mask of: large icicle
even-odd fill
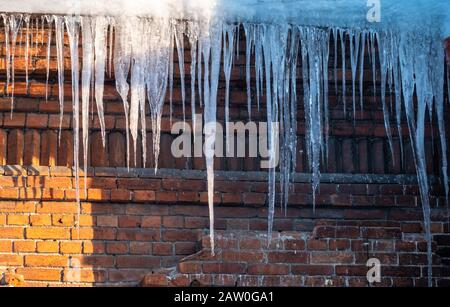
[[[246,41],[246,75],[247,97],[247,109],[249,120],[251,120],[251,69],[250,65],[252,49],[253,49],[254,29],[254,25],[252,25],[244,24],[244,29]]]
[[[11,56],[10,63],[10,67],[8,67],[8,70],[11,69],[11,80],[12,84],[11,95],[11,114],[12,114],[14,107],[14,94],[15,72],[15,54],[17,39],[18,34],[21,27],[22,21],[22,15],[20,14],[18,15],[11,15],[9,18],[9,22],[11,47],[11,51],[10,56]]]
[[[58,92],[60,109],[59,128],[58,139],[60,143],[62,123],[63,119],[64,107],[64,50],[64,31],[63,24],[64,20],[62,16],[54,16],[56,37],[57,62],[58,72]],[[27,51],[29,42],[27,37]]]
[[[95,36],[94,40],[95,60],[94,64],[95,66],[95,98],[101,131],[103,145],[105,148],[105,124],[103,103],[104,81],[105,77],[107,46],[107,40],[108,18],[101,16],[94,18],[94,30]]]
[[[45,92],[46,102],[48,99],[48,88],[50,69],[50,58],[51,52],[52,32],[53,16],[49,15],[45,16],[47,23],[47,28],[48,26],[47,33],[47,40],[46,61],[46,83]]]
[[[93,75],[94,52],[93,39],[93,29],[90,17],[82,17],[81,20],[82,37],[83,55],[81,95],[82,97],[82,133],[83,155],[84,177],[84,183],[85,181],[84,190],[87,194],[87,172],[88,150],[89,145],[88,141],[89,133],[89,111],[90,97],[91,79]]]
[[[131,62],[131,46],[128,35],[130,26],[125,19],[120,19],[115,29],[116,31],[114,51],[114,66],[115,72],[116,88],[122,100],[123,104],[125,119],[126,143],[126,148],[127,166],[129,169],[130,153],[130,136],[129,138],[130,131],[129,116],[130,112],[129,109],[130,107],[128,101],[129,85],[127,82],[127,78],[129,73]]]
[[[179,70],[181,82],[181,93],[182,103],[183,119],[184,123],[186,119],[185,112],[185,99],[186,101],[185,95],[186,97],[185,90],[185,73],[184,44],[184,40],[185,24],[182,22],[177,22],[175,28],[175,39],[177,50],[178,59],[179,65]]]
[[[74,166],[76,185],[76,199],[78,206],[77,229],[79,226],[80,204],[79,173],[79,103],[79,58],[78,54],[79,38],[79,17],[73,16],[66,16],[65,19],[69,40],[71,60],[72,90],[72,102],[74,142]]]
[[[232,24],[233,25],[224,25],[223,32],[223,67],[225,78],[225,118],[226,140],[226,145],[227,151],[229,148],[229,110],[230,88],[230,83],[231,69],[233,64],[234,44],[235,37],[236,33],[236,26]]]
[[[217,99],[217,94],[219,78],[220,64],[222,45],[222,24],[212,24],[202,29],[201,38],[201,50],[204,61],[204,88],[203,92],[204,96],[204,112],[205,130],[204,128],[205,140],[204,151],[206,162],[208,192],[208,199],[210,226],[210,234],[211,248],[213,255],[215,246],[214,241],[214,159],[216,135]]]
[[[147,24],[148,45],[147,56],[148,64],[148,69],[146,76],[147,95],[150,106],[152,124],[153,150],[155,165],[155,173],[157,170],[160,147],[161,120],[169,73],[169,64],[173,50],[171,50],[173,38],[171,31],[171,25],[169,20],[161,19],[155,19]]]
[[[198,23],[194,22],[189,22],[187,26],[187,34],[189,38],[190,47],[191,63],[190,67],[191,87],[191,113],[192,127],[192,131],[196,131],[196,114],[195,95],[196,97],[195,84],[196,80],[197,52],[199,33],[199,27]],[[194,133],[194,142],[196,137],[196,133]],[[199,84],[202,80],[198,80]]]

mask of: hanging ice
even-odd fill
[[[390,119],[394,114],[401,145],[402,112],[405,108],[421,194],[425,229],[428,242],[428,259],[431,266],[431,242],[429,188],[424,146],[425,114],[436,110],[442,159],[441,168],[443,183],[448,196],[447,153],[444,112],[444,74],[442,45],[443,23],[448,21],[442,13],[447,1],[385,1],[383,15],[389,26],[373,24],[355,17],[362,7],[354,1],[342,1],[344,15],[308,13],[317,10],[323,13],[325,9],[317,2],[306,5],[304,1],[216,1],[206,2],[184,1],[185,6],[171,0],[151,1],[140,12],[140,16],[133,14],[136,2],[126,5],[119,13],[115,5],[101,6],[99,1],[84,1],[86,5],[75,8],[67,7],[67,16],[61,16],[57,6],[50,8],[47,16],[27,15],[39,4],[24,0],[19,4],[15,1],[0,1],[0,11],[20,11],[23,5],[23,14],[2,14],[5,31],[6,90],[12,97],[14,92],[14,52],[19,31],[21,45],[24,32],[25,52],[25,78],[28,89],[28,68],[37,57],[38,46],[44,43],[44,31],[47,26],[47,70],[46,83],[48,83],[52,26],[54,21],[58,76],[58,91],[61,119],[64,111],[64,27],[68,34],[71,58],[74,153],[77,199],[79,203],[79,158],[80,106],[78,45],[80,26],[82,33],[81,107],[81,128],[85,171],[87,166],[90,92],[93,88],[104,146],[105,142],[105,126],[103,102],[105,72],[114,70],[116,88],[123,102],[127,143],[127,167],[130,159],[130,133],[136,155],[137,141],[141,138],[144,167],[146,156],[146,99],[150,106],[155,172],[158,166],[159,147],[164,99],[169,85],[170,117],[172,117],[173,83],[173,48],[177,48],[181,82],[181,101],[185,120],[185,53],[184,38],[188,36],[190,47],[191,114],[195,126],[196,94],[200,105],[204,105],[206,136],[205,140],[211,244],[214,251],[214,151],[218,92],[222,58],[225,81],[225,116],[228,123],[229,115],[231,69],[234,55],[239,55],[239,29],[241,24],[245,32],[247,108],[250,117],[252,105],[251,65],[254,65],[254,87],[258,110],[261,101],[265,102],[268,126],[268,149],[270,161],[275,160],[278,138],[280,138],[280,199],[286,214],[291,174],[295,171],[297,148],[297,65],[301,64],[306,147],[314,198],[319,187],[321,161],[327,161],[329,124],[328,103],[328,88],[330,41],[333,35],[335,93],[340,82],[343,104],[346,111],[346,70],[350,68],[354,117],[356,110],[356,82],[359,82],[360,107],[363,107],[365,58],[366,44],[372,70],[374,97],[378,89],[380,94],[385,126],[391,153],[393,149]],[[276,169],[272,166],[268,171],[269,197],[268,231],[271,236],[275,205]],[[405,11],[408,18],[397,15],[395,2]],[[394,101],[389,109],[385,95],[393,92]],[[410,24],[410,20],[419,21],[417,29]],[[337,80],[340,66],[343,80]],[[377,68],[381,85],[377,88]],[[431,270],[429,266],[429,281],[431,285]],[[83,17],[77,17],[76,13],[83,13]],[[430,8],[428,12],[419,8]],[[59,6],[66,6],[69,0]],[[123,5],[126,1],[116,1]]]

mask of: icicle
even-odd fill
[[[29,52],[30,32],[30,17],[29,15],[25,15],[24,17],[24,21],[26,26],[26,48],[24,57],[25,59],[25,72],[26,88],[28,91],[29,81]]]
[[[429,68],[424,62],[425,51],[427,44],[426,42],[418,42],[413,39],[413,34],[402,34],[400,38],[399,51],[403,95],[407,121],[409,129],[418,182],[420,191],[424,218],[424,225],[427,242],[428,274],[428,285],[432,287],[432,260],[431,229],[428,176],[427,177],[424,141],[424,127],[426,106],[430,93],[427,89],[431,85],[428,84],[427,71]],[[413,97],[415,85],[417,92],[417,123],[414,112]]]
[[[37,18],[35,19],[36,23],[36,32],[34,45],[34,49],[35,53],[34,52],[34,57],[37,58],[39,50],[39,18]]]
[[[263,67],[262,60],[263,60],[262,47],[262,42],[261,31],[260,27],[255,27],[253,34],[254,32],[254,37],[253,42],[254,40],[255,56],[255,81],[257,105],[258,111],[260,110],[260,100],[261,94],[263,90],[262,88],[263,84],[263,70],[262,72]]]
[[[113,52],[113,48],[114,28],[114,21],[115,21],[113,17],[110,17],[109,20],[109,30],[108,35],[109,40],[108,57],[108,66],[109,78],[113,77],[112,76],[112,72]]]
[[[254,32],[253,34],[254,28],[254,26],[252,25],[247,24],[243,24],[246,40],[246,75],[247,97],[247,109],[249,120],[250,122],[251,120],[251,80],[250,65],[251,55],[253,44]],[[239,42],[236,43],[239,44]]]
[[[444,111],[444,89],[443,85],[445,76],[445,68],[442,64],[442,59],[445,59],[444,51],[440,42],[438,41],[433,41],[430,49],[432,54],[432,56],[428,65],[434,69],[428,69],[428,71],[430,80],[434,94],[434,101],[437,117],[441,149],[441,166],[442,178],[447,204],[448,204],[449,195],[447,150]],[[432,104],[428,105],[432,108]]]
[[[204,110],[205,132],[205,155],[207,174],[208,196],[208,201],[210,225],[210,236],[212,255],[214,251],[215,246],[214,241],[214,158],[216,134],[217,100],[217,94],[219,79],[220,64],[222,40],[222,24],[213,24],[209,26],[209,33],[202,33],[201,51],[204,59]]]
[[[46,59],[46,81],[45,92],[46,102],[48,99],[48,88],[50,69],[50,62],[51,48],[52,30],[53,16],[47,15],[45,15],[48,27],[47,32],[47,40]]]
[[[63,117],[64,109],[64,49],[64,36],[63,21],[63,17],[59,16],[54,16],[56,36],[57,63],[58,71],[58,90],[60,110],[58,141],[60,142],[61,133]],[[27,41],[27,47],[28,45],[28,39]]]
[[[85,195],[87,192],[87,171],[88,151],[89,143],[88,145],[89,131],[89,112],[90,94],[91,80],[93,73],[94,52],[93,39],[93,30],[90,17],[81,17],[82,41],[83,50],[82,79],[82,86],[81,90],[82,100],[82,105],[81,109],[82,117],[82,134],[83,154],[84,180],[85,184],[84,187]]]
[[[359,84],[360,104],[360,108],[361,112],[363,111],[364,95],[364,70],[365,50],[366,39],[367,33],[364,31],[362,31],[361,36],[361,46],[360,59],[360,63],[359,68],[360,66]]]
[[[140,111],[141,99],[141,89],[144,85],[144,61],[141,48],[144,46],[142,40],[143,26],[138,18],[134,18],[129,21],[134,32],[137,32],[133,35],[131,35],[131,58],[132,56],[131,67],[130,92],[131,93],[130,104],[130,131],[133,142],[134,152],[134,162],[136,166],[137,141],[138,137],[139,116],[142,115]]]
[[[187,27],[190,46],[191,47],[190,51],[191,59],[190,71],[191,83],[191,107],[192,129],[194,131],[196,131],[196,117],[195,94],[195,89],[197,58],[197,50],[199,30],[198,23],[189,22]],[[196,137],[196,133],[193,133],[194,141]],[[197,82],[201,82],[200,80]]]
[[[373,89],[373,98],[375,102],[376,96],[376,50],[375,46],[376,38],[376,33],[374,32],[372,32],[370,36],[371,46],[371,53],[372,59],[371,57],[372,63],[372,69]]]
[[[47,16],[43,15],[41,17],[41,40],[40,42],[41,46],[44,46],[45,36],[45,25],[46,17]]]
[[[179,65],[179,69],[181,81],[181,91],[182,103],[183,121],[185,122],[186,119],[185,114],[185,74],[184,51],[184,34],[185,30],[184,27],[185,27],[184,23],[177,23],[174,30],[175,30],[175,38]]]
[[[95,18],[94,23],[95,21],[94,30],[95,36],[94,40],[95,56],[95,98],[99,120],[101,131],[103,147],[107,146],[106,145],[105,126],[104,111],[103,102],[104,84],[106,63],[107,47],[107,40],[108,18],[101,16]]]
[[[8,15],[4,14],[2,14],[2,18],[4,23],[4,27],[5,45],[6,59],[5,57],[6,67],[6,94],[9,95],[9,91],[11,79],[11,72],[10,74],[11,66],[11,61],[10,40],[10,26],[9,19]]]
[[[14,107],[14,95],[15,73],[15,54],[17,39],[18,32],[21,27],[22,21],[22,15],[20,14],[16,16],[12,15],[11,15],[9,20],[11,36],[11,55],[10,53],[11,59],[11,65],[10,63],[11,69],[11,80],[12,84],[11,95],[11,117]]]
[[[71,16],[66,16],[65,19],[66,26],[69,39],[71,60],[72,84],[72,101],[73,117],[74,147],[74,163],[76,186],[76,199],[78,206],[78,215],[76,225],[79,230],[80,201],[79,176],[79,59],[78,55],[79,35],[79,21],[77,17]]]
[[[223,32],[223,66],[225,78],[225,109],[226,141],[226,145],[227,151],[229,148],[229,95],[230,79],[232,64],[233,66],[234,41],[236,33],[236,26],[232,25],[224,25]]]
[[[322,104],[323,96],[327,95],[327,88],[323,85],[321,76],[328,68],[323,66],[328,61],[323,61],[322,57],[328,56],[327,48],[328,40],[328,32],[318,29],[302,29],[302,57],[305,61],[307,56],[308,64],[303,73],[308,73],[305,96],[305,120],[307,124],[306,134],[308,135],[307,144],[309,158],[312,174],[313,206],[315,210],[315,195],[320,182],[320,161],[321,149],[323,148],[322,141]],[[303,66],[306,66],[306,62],[304,62]]]
[[[173,50],[173,38],[172,27],[169,20],[154,20],[147,26],[148,30],[148,70],[152,74],[146,73],[147,96],[150,106],[152,124],[153,150],[155,165],[155,174],[157,170],[160,147],[161,120],[164,102],[167,86],[167,80],[170,75],[169,69],[171,57]]]
[[[114,52],[114,63],[116,86],[118,92],[122,99],[125,117],[126,144],[127,160],[127,168],[129,168],[130,154],[130,122],[129,117],[130,113],[128,100],[129,86],[127,82],[127,78],[130,70],[131,60],[131,46],[129,38],[130,25],[126,21],[125,19],[121,19],[117,24],[116,29]]]
[[[337,55],[338,49],[338,29],[336,28],[332,28],[333,39],[334,49],[334,67],[333,71],[334,75],[334,78],[335,94],[337,98],[338,88],[337,72],[338,68],[338,59]]]
[[[352,31],[349,31],[350,47],[350,60],[351,66],[352,88],[352,94],[353,116],[354,122],[355,124],[356,116],[356,85],[355,87],[356,79],[356,74],[359,55],[360,47],[360,36],[359,32],[350,30]]]
[[[171,40],[170,38],[169,53],[169,114],[170,122],[172,125],[173,105],[173,97],[174,69],[174,63],[173,65],[174,60],[173,56],[174,50],[174,37],[173,39],[174,33],[174,25],[171,24],[171,30],[170,28],[171,34],[170,33]]]
[[[327,33],[323,33],[324,36],[321,41],[321,51],[323,82],[322,94],[323,104],[323,116],[324,124],[323,122],[324,130],[323,128],[324,134],[324,139],[322,151],[322,159],[325,163],[326,166],[328,159],[328,154],[329,132],[329,94],[328,96],[329,88],[328,72],[329,60],[329,52],[330,54],[329,46],[329,42],[330,32],[328,31]]]
[[[390,117],[388,111],[386,107],[386,77],[388,73],[388,65],[389,67],[388,58],[388,53],[391,52],[392,47],[389,38],[384,37],[382,38],[377,37],[379,49],[380,64],[381,86],[381,101],[383,113],[384,121],[385,128],[388,139],[391,155],[393,155],[393,146],[392,135],[390,125]]]
[[[200,40],[198,40],[198,52],[197,65],[198,65],[197,70],[198,88],[199,98],[199,102],[200,108],[202,105],[203,98],[202,89],[202,51],[201,53],[202,47],[202,41]]]
[[[347,111],[346,104],[346,54],[345,31],[343,30],[339,30],[340,34],[341,49],[342,57],[342,90],[343,94],[342,94],[344,110],[344,114],[346,114],[346,109]]]

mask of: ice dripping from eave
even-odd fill
[[[441,171],[446,194],[448,196],[447,151],[445,139],[443,47],[439,31],[405,31],[332,27],[328,28],[300,26],[289,24],[222,23],[216,20],[204,21],[182,21],[166,18],[49,16],[38,18],[24,14],[2,14],[5,36],[7,94],[13,97],[15,47],[19,31],[24,31],[26,80],[28,86],[29,50],[36,50],[38,45],[46,43],[46,62],[49,63],[50,44],[54,41],[56,45],[58,90],[61,120],[64,109],[64,34],[67,30],[71,57],[74,154],[77,198],[79,202],[79,134],[81,129],[83,152],[83,166],[86,175],[88,150],[89,106],[93,90],[104,146],[105,142],[105,129],[103,103],[104,74],[112,69],[110,61],[114,63],[116,88],[123,102],[127,143],[127,167],[130,159],[130,134],[135,156],[138,139],[142,142],[144,166],[146,155],[145,103],[149,102],[155,166],[157,171],[163,106],[167,90],[172,101],[173,85],[173,49],[177,48],[180,76],[183,110],[185,106],[185,54],[184,37],[187,36],[190,47],[191,103],[192,121],[195,122],[196,94],[200,105],[204,106],[204,125],[216,122],[219,77],[223,71],[225,78],[225,115],[229,118],[229,86],[233,59],[237,51],[238,31],[241,24],[245,32],[247,107],[250,118],[253,98],[259,108],[261,97],[265,95],[268,130],[268,143],[269,163],[276,161],[278,138],[280,138],[280,202],[286,215],[291,177],[296,168],[297,140],[297,66],[300,66],[306,129],[305,136],[315,208],[315,196],[320,187],[320,165],[327,160],[329,121],[328,109],[329,61],[330,46],[334,46],[333,76],[336,94],[340,83],[343,106],[347,97],[345,72],[348,65],[351,73],[352,118],[356,119],[357,99],[356,92],[359,91],[359,105],[363,108],[363,86],[365,65],[371,66],[375,92],[380,92],[384,121],[390,150],[393,154],[391,119],[394,114],[400,142],[403,109],[406,115],[421,194],[424,222],[428,245],[428,259],[431,266],[431,245],[429,187],[424,146],[426,113],[435,110],[438,124],[441,155]],[[206,132],[205,142],[210,150],[206,157],[211,243],[214,247],[214,159],[215,127]],[[268,229],[270,237],[275,209],[276,169],[272,166],[268,171]],[[82,66],[79,70],[78,48],[81,30]],[[49,34],[46,41],[37,34],[45,25]],[[389,108],[385,96],[393,92],[394,108]],[[251,84],[251,66],[254,67],[255,84]],[[381,86],[376,87],[378,67]],[[368,64],[363,61],[367,50],[369,57]],[[55,30],[54,40],[51,36],[53,25]],[[81,75],[81,93],[79,87],[80,71]],[[114,37],[108,31],[114,28]],[[81,126],[78,118],[81,110]],[[337,75],[340,67],[342,76]]]

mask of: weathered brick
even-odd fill
[[[17,274],[23,275],[24,279],[28,281],[29,280],[44,281],[60,281],[61,279],[61,269],[47,268],[18,268],[16,271]]]
[[[26,231],[26,238],[29,239],[69,239],[70,237],[70,228],[52,227],[53,228],[47,227],[34,227],[32,228],[27,228]]]
[[[289,274],[289,265],[283,264],[253,264],[248,266],[248,271],[247,269],[248,274],[257,275],[284,275]]]
[[[31,267],[64,267],[69,265],[69,259],[67,256],[57,255],[26,255],[25,258],[25,265]]]

